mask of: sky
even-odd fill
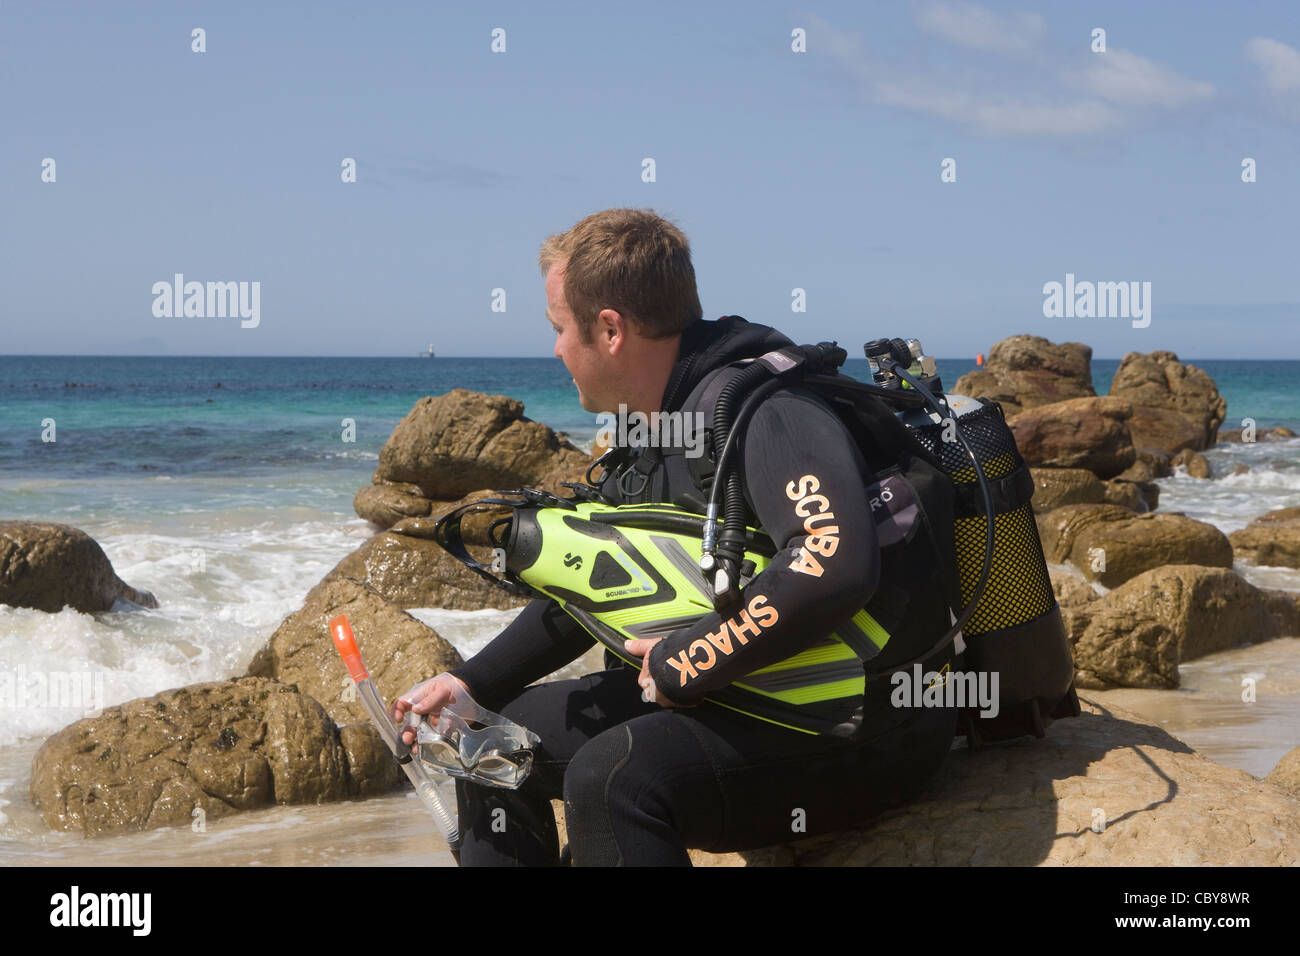
[[[1089,343],[1098,359],[1169,348],[1184,358],[1300,358],[1300,3],[977,3],[960,0],[800,3],[512,3],[0,1],[0,354],[407,355],[435,346],[440,356],[550,356],[554,345],[536,253],[544,238],[605,207],[651,208],[688,234],[706,319],[735,313],[804,341],[837,340],[858,355],[863,340],[915,336],[938,357],[972,356],[1012,333]],[[1137,283],[1146,317],[1045,315],[1046,285],[1072,281]],[[157,289],[180,273],[186,282],[246,282],[246,315],[167,315]]]

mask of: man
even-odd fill
[[[762,402],[744,433],[739,452],[750,522],[765,530],[781,551],[745,588],[744,597],[765,613],[735,619],[745,640],[730,640],[724,615],[713,613],[665,638],[629,641],[625,650],[643,661],[639,672],[606,655],[608,669],[579,679],[531,684],[591,649],[594,639],[552,601],[535,600],[490,644],[451,674],[478,702],[539,734],[542,741],[531,777],[514,793],[458,782],[463,865],[555,865],[561,849],[549,800],[562,796],[574,865],[689,865],[688,847],[719,851],[751,848],[845,827],[912,796],[949,750],[957,715],[952,709],[900,710],[889,708],[887,691],[867,695],[862,732],[852,741],[801,732],[703,701],[707,694],[810,646],[863,609],[881,579],[876,531],[864,493],[872,470],[836,414],[818,397],[801,388],[780,388]],[[594,214],[544,243],[540,258],[557,355],[571,374],[584,410],[619,414],[678,411],[716,368],[793,343],[778,331],[734,317],[703,321],[686,236],[651,211],[616,209]],[[680,454],[644,468],[605,473],[599,488],[614,501],[699,501]],[[451,680],[442,680],[413,705],[417,714],[436,714],[449,697]],[[926,664],[938,670],[948,658],[948,648]]]

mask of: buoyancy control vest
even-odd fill
[[[905,662],[917,662],[919,672],[944,656],[934,644],[974,593],[984,555],[986,519],[968,454],[945,434],[950,423],[917,410],[902,414],[876,397],[827,388],[824,375],[791,383],[820,397],[843,421],[872,470],[862,503],[873,510],[881,552],[879,584],[871,600],[852,620],[805,652],[764,669],[763,678],[786,691],[781,699],[754,700],[753,715],[798,727],[787,706],[794,702],[809,719],[803,728],[843,720],[854,702],[857,708],[832,732],[845,733],[862,720],[861,698],[844,697],[845,688],[863,686],[867,694],[888,693],[889,687],[871,678],[890,677]],[[975,706],[964,706],[959,729],[972,744],[1027,734],[1041,736],[1051,720],[1078,715],[1072,657],[1029,505],[1033,484],[997,403],[944,396],[951,410],[976,437],[973,451],[990,480],[996,542],[987,583],[954,644],[960,655],[950,666],[1000,678],[997,717],[980,720]],[[713,440],[707,435],[701,455],[688,455],[682,446],[612,449],[597,487],[609,500],[626,504],[660,501],[703,515],[716,468]],[[709,416],[725,386],[758,357],[728,361],[698,379],[679,408],[683,416]],[[868,680],[862,685],[845,681],[852,668],[862,668]],[[747,685],[761,691],[762,680]]]

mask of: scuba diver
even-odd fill
[[[460,693],[538,736],[530,774],[516,790],[456,781],[461,865],[560,865],[562,858],[551,800],[562,797],[572,865],[689,865],[688,847],[717,852],[745,850],[850,827],[913,797],[946,757],[958,727],[959,707],[940,697],[924,706],[900,706],[885,684],[863,685],[864,660],[882,673],[916,664],[926,673],[946,673],[962,649],[958,611],[969,592],[958,585],[952,538],[952,485],[926,481],[925,453],[909,446],[910,482],[888,484],[902,473],[888,441],[866,442],[822,394],[798,384],[773,382],[759,401],[750,403],[721,457],[735,466],[713,482],[718,455],[696,454],[710,442],[670,441],[613,446],[589,471],[584,500],[618,508],[669,503],[705,521],[706,574],[694,570],[684,552],[675,572],[639,569],[627,560],[592,561],[582,575],[620,607],[637,605],[635,575],[693,574],[712,599],[713,610],[675,619],[646,611],[616,631],[580,611],[583,601],[536,597],[477,655],[398,700],[391,712],[398,721],[437,716]],[[677,227],[648,210],[614,209],[594,214],[543,243],[539,257],[556,348],[587,412],[664,421],[677,412],[679,427],[721,426],[714,412],[737,401],[735,372],[763,361],[781,366],[794,342],[774,329],[733,316],[703,320],[687,239]],[[606,647],[604,670],[575,679],[535,683],[587,652],[598,638]],[[718,534],[713,518],[724,485],[728,519]],[[743,560],[750,547],[764,551],[758,562]]]

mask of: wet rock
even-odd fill
[[[1135,461],[1135,454],[1127,423],[1133,409],[1127,402],[1107,397],[1073,399],[1036,407],[1009,418],[1008,422],[1023,458],[1029,465],[1041,467],[1085,469],[1102,478],[1109,478],[1121,473]]]
[[[1300,568],[1300,507],[1289,507],[1272,511],[1255,519],[1245,528],[1234,532],[1228,536],[1236,556],[1257,565]]]
[[[1034,483],[1034,490],[1031,504],[1035,513],[1044,513],[1067,504],[1084,503],[1099,503],[1104,499],[1105,486],[1091,471],[1075,468],[1030,468]]]
[[[1278,426],[1273,428],[1254,429],[1254,441],[1280,441],[1296,437],[1296,432],[1284,426]],[[1217,444],[1222,445],[1242,442],[1244,430],[1239,428],[1235,429],[1220,430],[1217,435]]]
[[[1174,513],[1139,514],[1112,504],[1090,505],[1069,505],[1036,518],[1047,561],[1057,563],[1068,561],[1086,577],[1108,587],[1114,587],[1151,569],[1168,564],[1192,564],[1228,568],[1232,566],[1232,549],[1226,536],[1212,525]]]
[[[1188,476],[1199,479],[1210,479],[1211,471],[1208,461],[1204,455],[1189,449],[1182,449],[1171,458],[1171,465],[1176,467],[1181,465],[1187,467]]]
[[[1129,425],[1135,445],[1158,447],[1172,454],[1183,449],[1203,450],[1214,445],[1218,428],[1224,421],[1227,404],[1209,375],[1197,367],[1180,362],[1172,351],[1158,350],[1146,354],[1131,352],[1124,356],[1112,382],[1109,395],[1128,400],[1134,408]]]
[[[1189,866],[1292,866],[1300,862],[1300,801],[1275,786],[1209,760],[1156,725],[1119,707],[1098,705],[1084,698],[1080,717],[1053,723],[1042,740],[1023,738],[971,752],[957,746],[913,801],[884,813],[859,828],[765,848],[728,853],[690,852],[695,866]],[[791,806],[799,803],[792,781]]]
[[[389,531],[370,538],[329,572],[323,580],[350,579],[361,582],[402,609],[431,607],[460,610],[521,607],[526,601],[490,584],[469,569],[432,539],[433,519],[405,519],[400,525],[404,532]],[[490,550],[480,546],[475,556],[481,561],[490,561]],[[472,537],[481,537],[485,529],[471,525]]]
[[[405,613],[401,608],[361,582],[343,577],[328,577],[309,593],[302,608],[286,618],[250,664],[248,674],[293,683],[316,700],[338,724],[366,722],[367,716],[335,648],[327,625],[336,614],[347,614],[370,674],[385,701],[390,701],[419,682],[463,663],[459,654],[431,628]]]
[[[1056,344],[1043,337],[1028,335],[1016,335],[1000,341],[993,346],[983,368],[961,376],[952,392],[974,398],[987,397],[1000,403],[1008,417],[1030,408],[1074,398],[1094,396],[1090,370],[1091,348],[1081,343]]]
[[[1163,450],[1142,446],[1135,446],[1135,456],[1136,462],[1140,462],[1146,465],[1152,479],[1156,479],[1171,476],[1173,472],[1170,462],[1170,455]]]
[[[82,832],[85,836],[190,824],[200,810],[207,820],[275,804],[316,803],[341,799],[358,792],[381,792],[397,783],[390,770],[375,761],[350,763],[334,722],[316,701],[289,685],[261,678],[247,677],[171,690],[104,710],[100,716],[81,720],[49,737],[32,763],[31,796],[46,823],[54,829]],[[367,730],[379,742],[372,729],[348,730],[352,750],[361,755]]]
[[[1107,593],[1096,602],[1081,607],[1087,626],[1067,628],[1075,639],[1076,686],[1174,688],[1179,686],[1178,664],[1227,649],[1278,637],[1300,635],[1300,595],[1255,587],[1230,569],[1188,565],[1172,565],[1149,570]]]
[[[0,603],[14,607],[25,607],[53,613],[69,606],[79,611],[91,613],[111,610],[117,601],[127,601],[145,608],[158,608],[157,599],[149,592],[133,588],[118,578],[102,548],[87,534],[71,526],[56,523],[29,521],[0,521]]]

